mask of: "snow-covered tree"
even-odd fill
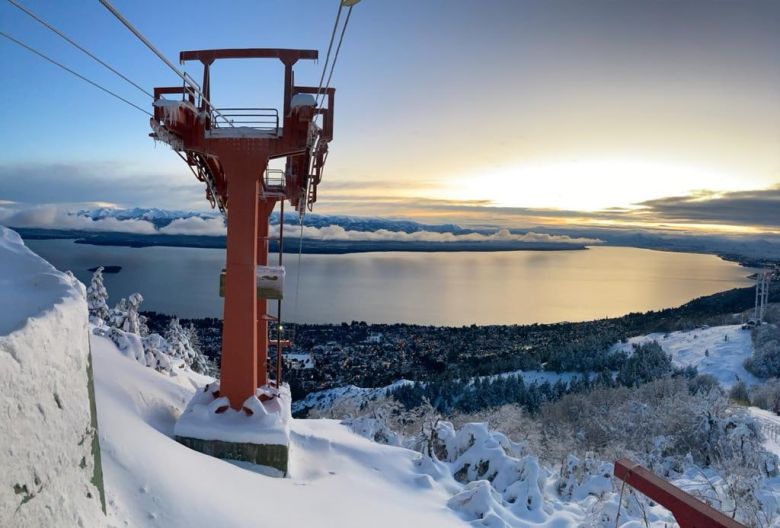
[[[214,365],[202,351],[200,338],[194,325],[191,323],[183,330],[188,339],[193,353],[193,359],[190,365],[193,371],[208,375],[213,375],[215,371]]]
[[[128,297],[127,304],[127,314],[124,323],[124,330],[134,334],[141,335],[142,326],[139,311],[140,305],[143,301],[143,296],[139,293],[133,293]]]
[[[182,359],[193,371],[209,375],[212,371],[212,364],[197,346],[199,342],[194,327],[183,328],[178,318],[174,317],[170,321],[165,333],[165,338],[168,343],[168,354],[174,358]],[[195,346],[192,345],[195,340]]]
[[[168,348],[167,353],[172,357],[184,360],[187,365],[192,364],[194,353],[190,341],[184,329],[181,325],[178,318],[173,317],[170,321],[165,333],[165,339],[168,344]]]
[[[752,335],[754,350],[752,357],[748,358],[745,363],[746,369],[758,377],[763,378],[767,378],[780,376],[780,327],[773,324],[765,324],[753,330]]]
[[[90,318],[94,324],[101,325],[106,322],[109,316],[109,309],[107,304],[108,294],[104,284],[102,271],[103,273],[103,266],[97,268],[93,274],[90,285],[87,289],[87,300]]]
[[[110,327],[141,336],[148,335],[148,327],[146,327],[146,318],[139,314],[139,310],[140,306],[143,301],[143,296],[139,293],[133,293],[127,298],[122,298],[113,309],[110,310],[108,317],[108,323]]]
[[[127,299],[121,298],[119,302],[110,310],[108,318],[108,325],[113,328],[124,330],[125,321],[127,317],[127,310],[128,308]]]
[[[657,342],[654,341],[646,344],[635,345],[632,354],[625,360],[618,373],[617,380],[622,384],[630,387],[640,385],[669,374],[673,370],[671,356],[667,354]]]
[[[154,333],[146,336],[142,338],[142,343],[145,354],[146,365],[162,372],[172,372],[174,367],[170,357],[167,352],[168,350],[168,344],[166,340],[158,334]]]

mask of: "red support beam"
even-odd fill
[[[198,50],[184,51],[180,52],[180,61],[183,62],[197,60],[205,64],[210,64],[216,60],[229,59],[275,58],[287,62],[295,63],[299,60],[318,60],[318,50],[312,50],[287,49],[277,48],[246,48],[244,49],[228,49]]]
[[[627,459],[619,459],[614,466],[614,475],[618,478],[639,491],[662,506],[671,511],[681,528],[745,528],[744,526],[722,513],[656,475],[642,466]]]
[[[222,395],[228,397],[233,408],[240,409],[247,398],[255,393],[258,383],[257,347],[258,341],[257,327],[256,264],[258,241],[258,200],[260,177],[267,164],[267,157],[263,160],[258,160],[237,149],[226,149],[219,158],[227,175],[230,206],[227,222],[227,257],[220,390]]]

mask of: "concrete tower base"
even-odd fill
[[[287,445],[269,444],[262,445],[249,443],[241,443],[218,440],[207,440],[178,436],[174,438],[180,443],[192,449],[217,458],[250,463],[275,469],[279,471],[281,476],[286,476],[288,472],[289,447]]]
[[[222,459],[259,465],[271,469],[267,474],[285,477],[288,472],[290,425],[291,418],[289,386],[284,385],[279,389],[267,386],[259,388],[256,393],[244,402],[240,410],[233,409],[226,397],[220,395],[218,383],[214,382],[196,393],[174,427],[174,438],[182,444],[199,452]]]

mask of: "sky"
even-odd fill
[[[506,227],[587,225],[636,227],[740,233],[780,232],[780,16],[780,2],[772,0],[709,1],[405,0],[364,0],[354,8],[332,83],[336,88],[335,136],[315,212],[396,217]],[[76,208],[86,204],[207,209],[202,186],[173,151],[150,140],[148,117],[6,40],[0,38],[1,97],[4,102],[0,132],[0,207],[17,208],[47,203]],[[231,47],[293,47],[326,50],[338,4],[337,0],[171,1],[115,0],[114,5],[174,62],[180,50]],[[97,1],[67,2],[24,0],[24,5],[145,88],[177,84],[177,78]],[[151,108],[151,99],[89,59],[5,1],[0,6],[0,28],[145,108]],[[282,66],[275,61],[228,61],[212,69],[212,92],[215,106],[280,106]],[[317,85],[323,60],[296,66],[297,83]],[[194,62],[188,69],[196,79],[202,74]]]

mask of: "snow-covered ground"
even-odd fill
[[[334,420],[293,420],[291,425],[290,478],[266,477],[261,469],[247,464],[226,462],[195,452],[172,439],[174,423],[193,394],[207,380],[186,370],[173,376],[155,371],[122,354],[108,338],[92,336],[101,442],[110,520],[127,526],[194,527],[239,527],[266,524],[283,527],[308,526],[372,527],[391,526],[538,526],[577,527],[615,511],[617,496],[609,478],[610,464],[571,460],[572,470],[564,476],[571,494],[563,501],[556,490],[563,484],[558,473],[542,466],[521,444],[516,444],[476,423],[460,431],[444,430],[448,454],[440,463],[424,458],[412,450],[371,442]],[[490,472],[497,472],[492,484],[477,478],[485,459]],[[456,468],[465,467],[470,475],[471,484],[455,481]],[[655,508],[650,519],[669,522],[669,515]],[[622,520],[631,523],[632,516],[624,513]]]
[[[469,424],[457,431],[444,422],[439,427],[438,461],[411,450],[372,442],[334,420],[291,420],[290,478],[265,477],[263,469],[244,463],[233,463],[206,456],[178,444],[172,437],[175,421],[193,395],[208,379],[184,370],[174,375],[158,372],[123,354],[108,338],[92,336],[100,432],[110,521],[116,525],[151,527],[237,527],[267,524],[282,527],[312,526],[371,527],[392,526],[461,526],[518,527],[553,526],[562,528],[615,526],[619,489],[611,479],[611,462],[569,456],[561,470],[543,466],[525,444],[512,442],[503,435],[488,430],[484,424]],[[651,528],[671,525],[672,517],[663,508],[646,504],[644,513],[633,498],[623,507],[619,527],[643,527],[645,514]],[[716,473],[691,465],[674,482],[688,490],[701,490],[721,481]],[[762,489],[768,500],[776,500],[773,489],[780,488],[773,480]],[[371,436],[369,423],[363,431]]]
[[[172,437],[175,422],[196,390],[207,380],[189,372],[171,376],[154,371],[123,355],[108,338],[92,336],[100,434],[110,519],[130,526],[191,527],[241,527],[265,524],[283,527],[304,526],[366,526],[369,519],[372,526],[456,526],[465,524],[446,504],[450,495],[443,486],[433,483],[415,467],[416,453],[409,450],[376,444],[353,433],[345,426],[330,420],[294,420],[291,425],[290,478],[281,479],[264,476],[259,468],[222,461],[191,450],[177,443]]]
[[[569,457],[561,470],[543,466],[525,444],[513,442],[482,424],[469,424],[457,431],[446,423],[439,424],[438,461],[411,450],[372,442],[335,420],[291,420],[290,478],[267,477],[263,469],[248,464],[223,461],[190,450],[172,439],[175,422],[196,390],[210,380],[185,369],[171,375],[147,367],[121,352],[108,337],[92,336],[101,443],[108,500],[109,520],[121,526],[222,527],[254,526],[260,522],[282,527],[307,526],[426,526],[555,527],[615,526],[619,489],[610,478],[611,462]],[[646,514],[651,528],[666,526],[673,522],[669,513],[657,506],[647,505],[644,513],[633,498],[624,506],[619,527],[645,526],[642,517]],[[720,482],[718,474],[692,465],[673,481],[687,490],[700,490]],[[775,479],[762,489],[768,500],[775,500]],[[373,437],[372,424],[364,421],[361,433]]]
[[[710,374],[725,388],[729,388],[740,380],[750,386],[760,382],[757,378],[745,370],[743,362],[753,354],[753,347],[750,331],[741,329],[741,325],[727,325],[703,328],[689,331],[672,332],[668,334],[654,333],[629,339],[627,343],[619,343],[612,349],[630,351],[633,345],[656,341],[672,358],[674,364],[680,367],[695,366],[700,374]]]

